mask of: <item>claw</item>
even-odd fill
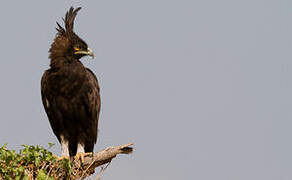
[[[85,156],[89,155],[93,155],[92,154],[91,152],[84,153],[82,152],[78,152],[74,158],[75,161],[81,160],[82,165],[85,161]]]

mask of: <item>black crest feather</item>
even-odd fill
[[[57,30],[59,34],[64,35],[65,33],[65,29],[57,22],[56,22],[58,27],[55,29]]]
[[[57,22],[56,22],[58,27],[56,29],[60,35],[64,35],[67,34],[69,35],[73,33],[74,23],[74,21],[78,11],[82,8],[80,7],[79,7],[74,10],[74,8],[72,7],[70,7],[69,12],[68,10],[65,16],[65,20],[63,17],[63,20],[65,25],[65,29]]]

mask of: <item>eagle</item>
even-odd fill
[[[41,90],[42,102],[50,124],[53,131],[61,145],[62,157],[65,158],[77,157],[77,155],[84,158],[85,153],[92,153],[97,139],[98,123],[101,103],[100,100],[100,90],[97,78],[92,71],[84,66],[80,60],[83,56],[92,56],[94,59],[94,54],[85,41],[80,38],[73,30],[74,26],[74,21],[77,14],[81,7],[74,9],[72,6],[66,13],[65,18],[63,18],[65,27],[63,28],[57,21],[57,34],[49,50],[50,68],[45,71],[41,79]]]

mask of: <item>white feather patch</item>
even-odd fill
[[[78,143],[77,148],[77,153],[84,153],[85,152],[84,148],[84,144],[82,143]]]
[[[67,139],[65,139],[63,135],[60,136],[61,142],[62,156],[68,156],[69,158],[69,143]]]
[[[48,99],[45,99],[47,109],[48,108],[49,108],[50,105]]]

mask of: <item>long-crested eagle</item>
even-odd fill
[[[57,21],[57,33],[49,51],[50,64],[50,68],[44,72],[41,81],[41,89],[42,101],[52,129],[58,140],[61,144],[62,154],[63,157],[72,157],[76,155],[83,156],[81,155],[87,152],[92,152],[97,139],[98,122],[100,110],[100,97],[98,81],[94,73],[80,62],[80,58],[88,55],[94,57],[93,53],[85,41],[78,37],[73,30],[74,24],[74,20],[81,7],[75,9],[71,7],[63,20],[65,25],[64,29]]]

